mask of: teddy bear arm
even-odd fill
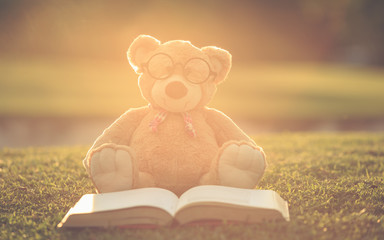
[[[221,146],[226,143],[230,141],[245,142],[253,146],[256,146],[255,142],[246,134],[227,116],[223,113],[215,109],[207,108],[206,111],[206,120],[208,124],[214,131],[217,142],[219,146]]]
[[[213,161],[209,171],[201,177],[200,184],[217,184],[236,187],[247,188],[251,188],[255,187],[263,175],[266,165],[266,158],[264,152],[261,147],[257,146],[254,141],[250,138],[228,117],[224,114],[214,109],[207,109],[206,119],[208,123],[214,131],[216,136],[216,139],[220,147],[219,151],[216,157]]]
[[[130,141],[131,136],[147,113],[148,107],[143,107],[141,108],[134,108],[127,111],[122,115],[113,123],[107,128],[103,132],[96,140],[93,145],[88,152],[86,158],[82,161],[85,167],[89,172],[89,165],[91,153],[96,149],[105,144],[128,145]]]

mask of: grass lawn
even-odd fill
[[[384,133],[344,133],[340,134],[326,133],[282,133],[278,134],[267,134],[253,137],[257,143],[263,146],[268,156],[269,166],[259,188],[276,190],[289,203],[291,222],[268,222],[252,225],[225,225],[217,227],[181,227],[146,230],[134,229],[108,229],[100,230],[84,229],[76,231],[60,230],[56,229],[56,225],[66,213],[83,194],[95,191],[82,166],[81,161],[87,151],[87,147],[57,147],[14,149],[4,148],[0,152],[0,239],[213,239],[384,239]]]
[[[361,119],[384,118],[384,109],[381,104],[384,100],[384,71],[380,69],[335,65],[300,63],[261,64],[257,63],[248,64],[240,63],[234,58],[232,69],[226,81],[218,86],[218,90],[210,105],[236,118],[262,119],[266,120],[275,119],[303,119],[336,120],[348,118]],[[16,59],[0,59],[0,115],[45,116],[120,116],[127,108],[142,106],[148,104],[142,98],[137,83],[137,77],[122,53],[122,60],[117,62],[88,60]]]

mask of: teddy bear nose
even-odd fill
[[[184,84],[183,84],[180,82],[175,81],[170,83],[169,83],[166,88],[166,94],[170,97],[174,99],[179,99],[183,97],[187,94],[187,90],[188,91]]]

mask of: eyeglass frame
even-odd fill
[[[217,77],[217,73],[213,71],[212,70],[209,63],[205,60],[201,58],[196,57],[188,59],[183,65],[181,62],[179,62],[175,64],[173,59],[169,54],[161,52],[159,52],[150,57],[148,61],[147,62],[142,64],[142,68],[147,70],[147,71],[150,75],[152,77],[159,80],[164,80],[171,76],[174,72],[177,65],[181,65],[182,69],[183,76],[187,79],[187,81],[193,84],[201,84],[205,82],[212,76],[214,76],[213,80],[214,79]],[[204,80],[200,82],[194,82],[188,79],[188,78],[184,73],[185,67],[188,63],[189,61],[196,59],[201,60],[207,64],[209,71],[209,73],[205,80]],[[148,67],[149,62],[157,55],[164,55],[168,57],[171,61],[172,65],[172,69],[169,74],[165,77],[160,78],[152,75],[151,72]]]

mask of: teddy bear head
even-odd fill
[[[132,43],[127,52],[129,62],[139,76],[139,85],[142,95],[152,106],[163,109],[170,112],[184,112],[205,106],[212,98],[216,90],[216,85],[225,79],[231,67],[231,56],[229,52],[220,48],[211,46],[200,48],[195,47],[188,41],[176,40],[163,43],[153,37],[146,35],[139,35]]]

